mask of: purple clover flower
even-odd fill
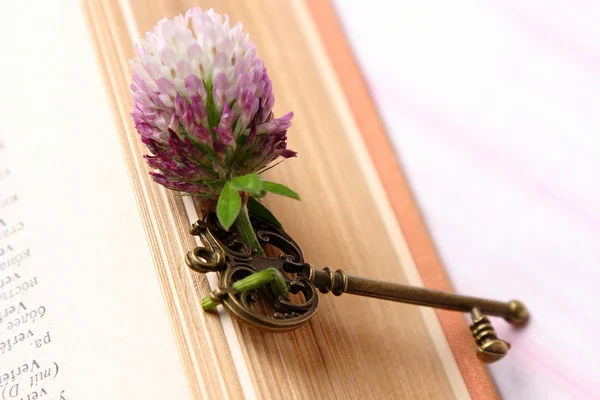
[[[236,176],[260,172],[276,159],[294,157],[297,153],[287,148],[287,129],[291,126],[292,112],[276,119],[273,114],[274,98],[271,81],[262,60],[258,56],[254,45],[240,23],[230,28],[228,15],[222,17],[211,9],[205,12],[198,8],[192,8],[183,15],[161,20],[136,47],[136,55],[130,62],[133,73],[133,104],[132,116],[137,130],[151,154],[144,157],[149,165],[159,171],[150,173],[154,180],[167,188],[201,196],[208,202],[216,201],[225,182]]]

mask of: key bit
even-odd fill
[[[481,314],[481,312],[478,308],[474,308],[471,312],[471,316],[473,323],[470,327],[474,338],[478,346],[477,358],[484,363],[493,363],[503,358],[511,347],[509,343],[498,338],[492,325],[487,317]]]

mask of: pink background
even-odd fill
[[[335,4],[385,122],[455,288],[461,292],[503,299],[520,298],[528,304],[534,317],[526,330],[515,331],[500,319],[496,323],[498,333],[514,345],[509,357],[489,369],[505,399],[600,399],[600,364],[596,342],[600,331],[599,269],[600,261],[600,3],[592,0],[469,1],[397,0],[335,0]]]

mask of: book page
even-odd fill
[[[267,172],[267,179],[290,185],[302,195],[302,202],[266,196],[265,201],[303,251],[306,260],[318,267],[344,268],[350,274],[422,286],[421,273],[426,270],[437,282],[436,287],[450,289],[405,183],[401,178],[395,189],[403,213],[398,213],[390,206],[389,187],[384,187],[372,157],[386,161],[388,169],[398,167],[385,151],[373,156],[365,144],[366,136],[383,136],[365,90],[355,88],[361,77],[354,74],[351,99],[332,62],[331,48],[321,40],[328,37],[316,23],[321,14],[335,19],[331,9],[324,14],[319,5],[330,7],[329,2],[297,0],[286,2],[276,0],[218,1],[213,0],[172,2],[165,0],[141,1],[86,0],[88,20],[116,115],[121,122],[120,138],[132,172],[132,178],[149,237],[157,239],[156,260],[162,287],[178,327],[177,340],[194,397],[230,398],[299,399],[324,398],[469,398],[494,398],[494,391],[475,355],[475,347],[462,314],[452,313],[449,329],[434,310],[351,296],[320,296],[318,314],[298,330],[284,333],[260,332],[221,314],[216,322],[213,313],[204,313],[198,303],[212,289],[206,276],[181,270],[181,253],[195,245],[187,230],[197,214],[191,199],[170,192],[152,182],[142,155],[146,153],[128,113],[131,106],[129,58],[133,56],[133,44],[162,17],[172,17],[195,5],[229,14],[232,22],[242,21],[269,70],[277,98],[276,115],[292,110],[296,113],[288,137],[292,148],[301,155]],[[356,98],[363,103],[359,115],[354,107]],[[363,116],[369,116],[372,125],[365,129]],[[207,379],[203,369],[222,382]],[[463,365],[459,368],[456,359],[459,349]],[[466,369],[473,386],[467,387]],[[404,232],[410,233],[410,244]]]
[[[116,130],[80,4],[76,1],[27,2],[0,2],[0,34],[3,50],[0,64],[3,77],[3,94],[0,99],[0,399],[185,399],[190,397],[170,324],[116,134]]]
[[[82,4],[74,0],[56,0],[36,3],[8,2],[0,4],[3,87],[0,108],[0,259],[2,269],[0,340],[6,343],[0,356],[1,399],[40,398],[70,399],[371,398],[495,398],[482,367],[475,359],[475,348],[461,314],[452,314],[454,329],[449,331],[437,311],[354,296],[322,296],[318,314],[300,330],[278,334],[249,329],[223,313],[204,313],[199,301],[214,288],[214,279],[190,271],[183,263],[185,252],[197,245],[187,228],[197,215],[192,200],[174,194],[150,181],[142,155],[146,152],[131,124],[128,59],[133,55],[132,44],[161,17],[171,17],[192,6],[212,7],[244,23],[269,68],[277,96],[277,113],[293,110],[296,114],[290,144],[301,156],[269,172],[267,178],[290,185],[300,192],[304,201],[265,199],[291,235],[302,247],[307,260],[319,267],[345,268],[350,274],[422,286],[424,268],[442,284],[448,286],[405,182],[393,187],[406,213],[397,213],[390,204],[391,195],[367,147],[366,136],[377,134],[377,121],[365,130],[362,117],[374,113],[363,106],[357,116],[353,100],[369,101],[355,89],[350,100],[329,47],[324,45],[315,10],[327,2],[263,0],[139,1],[88,0]],[[376,161],[388,159],[382,151]],[[387,168],[396,168],[392,158]]]

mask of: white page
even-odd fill
[[[54,1],[0,1],[0,71],[2,78],[0,107],[0,280],[0,398],[7,399],[36,398],[61,399],[185,399],[190,397],[165,306],[119,145],[115,125],[80,4],[77,0]],[[28,322],[15,327],[14,320],[30,314]],[[38,312],[35,322],[30,318]]]
[[[334,1],[398,153],[454,285],[459,292],[501,299],[519,298],[525,301],[532,313],[532,321],[524,330],[515,330],[501,320],[494,323],[500,336],[514,344],[507,358],[489,368],[504,399],[600,399],[600,362],[595,345],[600,325],[598,291],[600,276],[600,40],[600,3],[592,1],[534,0],[386,1],[338,0]]]

